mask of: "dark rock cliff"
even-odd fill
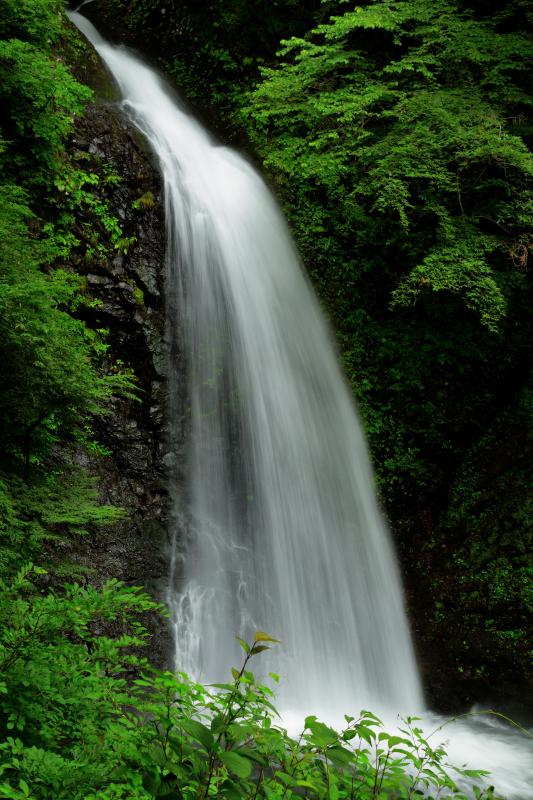
[[[89,51],[86,60],[78,69],[81,78],[92,86],[100,97],[88,107],[83,118],[77,119],[71,145],[73,157],[86,170],[88,162],[98,165],[98,172],[119,176],[106,184],[105,198],[111,212],[119,221],[125,238],[133,240],[124,253],[118,252],[107,259],[98,258],[86,264],[81,258],[76,268],[85,276],[92,302],[80,312],[90,326],[109,330],[106,360],[110,371],[121,365],[132,370],[139,390],[138,400],[117,399],[110,415],[100,422],[97,430],[98,440],[108,452],[107,456],[96,459],[80,456],[97,476],[101,501],[124,508],[126,515],[121,522],[100,528],[94,535],[77,542],[71,557],[89,571],[90,580],[100,583],[114,576],[129,584],[142,586],[158,600],[163,600],[168,573],[170,499],[168,489],[169,438],[165,426],[167,398],[167,353],[164,288],[165,240],[163,198],[160,177],[151,154],[135,129],[122,114],[116,102],[108,99],[113,93],[105,72]],[[152,636],[149,656],[159,667],[168,663],[171,644],[169,627],[164,619],[154,615],[145,621]]]

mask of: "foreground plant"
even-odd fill
[[[381,721],[369,711],[362,711],[358,718],[346,717],[346,728],[339,733],[310,715],[298,740],[286,732],[272,702],[272,690],[258,682],[248,668],[250,660],[277,641],[262,631],[249,644],[239,639],[246,656],[240,670],[232,669],[233,681],[205,687],[185,675],[153,670],[145,660],[131,654],[131,646],[141,643],[145,634],[135,615],[154,608],[154,604],[138,591],[113,582],[99,591],[71,585],[61,594],[41,594],[36,587],[41,570],[26,569],[12,582],[1,582],[0,661],[3,676],[0,685],[0,797],[15,800],[108,800],[166,798],[176,800],[306,798],[334,800],[425,796],[466,797],[451,776],[443,747],[430,745],[413,719],[407,719],[397,736],[384,731]],[[115,638],[101,634],[104,620],[120,625],[123,633]],[[475,789],[476,798],[493,797],[492,790]],[[458,770],[460,777],[479,778],[482,773]],[[132,669],[142,676],[131,681]]]
[[[272,691],[257,681],[248,667],[249,660],[277,641],[264,632],[258,632],[251,644],[238,640],[246,654],[241,670],[232,669],[233,682],[205,687],[191,681],[186,675],[156,674],[135,682],[150,698],[142,712],[151,719],[135,714],[129,718],[130,723],[156,746],[150,753],[151,764],[142,763],[144,770],[151,768],[152,774],[142,797],[175,797],[184,799],[218,797],[237,800],[243,798],[289,798],[303,797],[333,800],[344,798],[377,798],[431,796],[467,797],[449,773],[453,769],[461,778],[478,779],[484,774],[480,771],[457,769],[447,764],[445,750],[439,745],[431,746],[413,718],[407,718],[397,736],[387,733],[378,717],[364,709],[357,718],[346,716],[346,728],[339,733],[313,716],[306,717],[304,729],[297,740],[288,735],[271,701]],[[493,790],[473,788],[477,798],[493,797]]]

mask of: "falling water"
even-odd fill
[[[260,628],[282,640],[283,644],[262,658],[260,669],[279,673],[278,705],[298,713],[312,712],[337,715],[363,707],[413,713],[423,709],[422,693],[406,620],[399,577],[390,539],[377,506],[367,451],[356,413],[337,364],[328,329],[303,272],[284,219],[263,181],[244,159],[213,141],[179,104],[156,74],[125,50],[106,44],[87,20],[75,13],[72,18],[94,45],[121,88],[124,111],[144,135],[157,156],[164,181],[167,228],[167,292],[172,333],[185,353],[188,386],[187,541],[174,541],[168,599],[175,631],[176,665],[206,681],[226,679],[229,667],[241,661],[234,635],[248,638]],[[171,365],[172,384],[179,385],[178,367]]]
[[[265,667],[280,674],[280,700],[306,708],[328,696],[328,704],[345,710],[347,697],[405,710],[421,708],[421,695],[392,548],[376,504],[367,452],[355,412],[341,375],[322,315],[304,276],[286,224],[268,189],[252,167],[234,152],[213,142],[204,130],[178,106],[155,73],[124,51],[98,42],[97,47],[119,84],[127,111],[157,154],[164,179],[168,233],[168,286],[177,293],[187,357],[191,422],[188,473],[192,535],[183,555],[183,575],[171,602],[176,628],[176,663],[206,680],[221,680],[238,657],[235,634],[248,638],[257,629],[266,630],[284,642]]]

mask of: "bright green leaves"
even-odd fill
[[[53,0],[40,0],[34,3],[3,0],[0,27],[0,124],[3,136],[0,158],[5,183],[0,188],[0,348],[4,373],[8,378],[0,393],[0,434],[3,444],[3,459],[22,466],[27,477],[31,464],[41,464],[56,443],[84,443],[91,439],[89,417],[107,412],[113,394],[132,394],[133,387],[129,377],[101,374],[95,365],[105,350],[104,333],[90,330],[70,314],[80,303],[81,279],[68,271],[50,268],[60,258],[65,261],[78,241],[72,230],[73,213],[81,209],[99,221],[113,247],[124,244],[118,224],[108,213],[105,203],[93,193],[100,180],[96,174],[73,169],[65,157],[64,144],[76,116],[93,93],[75,80],[55,46],[64,29],[63,4]],[[49,220],[44,226],[29,208],[30,199]]]
[[[409,213],[414,205],[410,202],[411,196],[411,192],[410,188],[406,182],[398,178],[393,178],[390,175],[378,183],[373,184],[372,189],[377,192],[373,203],[372,210],[384,214],[389,213],[397,217],[402,227],[406,230],[409,228]],[[364,188],[361,186],[360,193],[364,193]]]
[[[83,280],[68,267],[68,260],[79,241],[73,224],[76,212],[85,215],[82,231],[93,241],[100,257],[110,248],[123,249],[125,244],[118,223],[109,213],[103,195],[112,175],[76,168],[66,155],[65,144],[76,117],[93,93],[74,79],[66,64],[66,53],[70,45],[63,3],[56,0],[0,0],[0,168],[4,177],[0,190],[0,357],[4,379],[0,388],[0,575],[12,575],[23,561],[41,559],[43,540],[64,538],[121,518],[122,511],[99,505],[93,481],[71,462],[73,449],[87,448],[93,456],[100,454],[92,429],[95,417],[110,413],[115,396],[133,397],[136,389],[129,375],[104,362],[107,349],[106,330],[90,330],[75,314],[84,302],[90,302]]]
[[[406,3],[394,3],[393,10],[390,3],[382,2],[361,6],[356,6],[353,11],[348,11],[341,16],[335,16],[331,17],[329,24],[320,26],[316,29],[318,34],[323,34],[326,41],[333,42],[345,39],[355,31],[377,29],[387,31],[395,31],[399,26],[399,17],[398,10],[409,4]],[[410,2],[411,6],[416,5]]]
[[[70,777],[80,740],[93,755],[101,748],[103,726],[120,705],[124,671],[136,669],[138,660],[130,651],[144,643],[143,625],[134,617],[155,610],[154,603],[112,581],[98,593],[78,587],[57,590],[61,577],[77,569],[70,564],[57,563],[57,550],[48,543],[84,533],[124,517],[122,510],[101,505],[93,479],[77,465],[85,448],[93,458],[106,453],[94,440],[94,417],[112,412],[115,397],[137,398],[131,374],[110,363],[106,330],[90,330],[75,314],[91,300],[84,282],[67,263],[82,236],[89,244],[83,254],[87,260],[106,257],[114,249],[124,252],[129,245],[106,204],[106,188],[118,178],[93,158],[85,170],[68,158],[65,147],[74,119],[92,93],[73,78],[66,65],[67,38],[64,27],[64,4],[49,0],[16,3],[2,2],[0,18],[0,165],[5,181],[0,187],[0,354],[4,379],[0,391],[0,577],[15,575],[26,560],[45,563],[11,585],[17,592],[7,601],[1,586],[0,643],[0,672],[7,676],[10,698],[0,708],[0,729],[17,730],[25,739],[24,753],[6,766],[0,744],[0,781],[23,771],[33,797],[40,795],[41,774],[48,780],[47,796],[75,797],[77,778],[91,774],[98,792],[99,758]],[[118,633],[116,637],[95,636],[108,626]],[[28,577],[40,587],[33,597]],[[72,750],[66,754],[63,741],[69,741]],[[58,594],[44,591],[51,584]],[[106,775],[115,767],[105,766]]]
[[[46,171],[52,171],[59,164],[65,136],[71,130],[74,116],[82,111],[83,105],[92,95],[91,91],[77,82],[63,63],[59,60],[52,58],[48,50],[18,39],[0,41],[0,99],[2,107],[0,114],[0,125],[6,138],[10,141],[9,151],[12,162],[4,156],[0,161],[5,171],[12,175],[14,165],[29,176],[30,171],[37,172],[32,179],[47,181]]]
[[[43,542],[56,540],[60,537],[83,535],[103,524],[110,524],[122,518],[125,513],[119,508],[98,504],[98,496],[93,479],[70,462],[62,466],[45,471],[35,466],[25,480],[7,472],[0,472],[0,575],[9,575],[18,569],[22,561],[40,560],[48,565],[50,555],[42,556]],[[57,571],[57,563],[50,570]]]
[[[62,12],[64,8],[63,0],[0,0],[0,38],[7,39],[17,38],[44,46],[49,46],[55,44],[62,34]]]
[[[53,185],[50,203],[57,211],[56,225],[50,224],[44,226],[45,232],[49,235],[51,244],[55,245],[58,258],[67,259],[76,247],[86,263],[100,259],[105,259],[111,249],[126,254],[135,241],[135,237],[124,237],[118,219],[110,212],[106,196],[107,187],[121,181],[114,173],[107,173],[104,166],[103,174],[76,167],[66,161],[52,175]],[[102,167],[96,159],[92,166],[96,169]],[[73,229],[77,232],[80,238],[74,236]]]
[[[257,631],[254,636],[254,642],[261,642],[280,643],[280,640],[274,638],[269,634],[263,631]]]
[[[5,449],[13,456],[28,460],[33,453],[40,457],[44,456],[54,442],[77,436],[83,438],[85,421],[88,414],[101,414],[109,411],[109,401],[114,393],[131,392],[132,386],[128,378],[99,375],[90,362],[101,335],[87,330],[82,322],[73,318],[66,310],[75,300],[81,280],[75,275],[58,270],[48,274],[40,268],[55,258],[55,244],[29,235],[27,224],[33,220],[32,214],[24,204],[25,196],[20,190],[10,186],[0,187],[2,206],[0,218],[0,343],[4,368],[10,379],[0,394],[0,429]]]
[[[429,290],[436,291],[446,291],[462,295],[466,306],[478,314],[483,325],[497,333],[500,321],[506,310],[506,304],[501,291],[487,262],[482,256],[456,245],[432,253],[418,266],[414,268],[393,293],[393,305],[408,305],[415,302],[418,297]]]
[[[195,719],[186,719],[181,722],[181,727],[190,734],[193,740],[201,744],[207,753],[211,753],[215,748],[215,740],[212,731],[207,726]]]
[[[247,655],[250,653],[250,646],[241,638],[236,636],[236,640]]]
[[[248,778],[252,769],[252,762],[247,758],[234,751],[220,751],[219,756],[222,763],[228,768],[229,772],[233,773],[241,778]]]
[[[133,697],[126,689],[124,678],[128,671],[144,667],[144,660],[132,654],[131,648],[144,642],[145,632],[136,620],[139,615],[154,610],[157,606],[137,589],[111,581],[99,590],[72,585],[60,594],[50,592],[44,595],[31,582],[38,583],[41,570],[29,567],[20,570],[12,581],[0,580],[0,669],[7,691],[0,693],[0,719],[7,732],[0,743],[0,793],[6,797],[23,797],[16,793],[10,794],[6,787],[30,787],[25,796],[38,800],[81,798],[113,782],[134,741],[129,735],[129,722],[121,707]],[[101,627],[112,624],[121,632],[114,638],[106,636]]]
[[[167,6],[145,0],[99,0],[99,19],[119,36],[126,33],[146,51],[155,53],[186,97],[200,106],[217,110],[235,130],[230,115],[239,103],[245,88],[252,86],[258,75],[259,67],[270,61],[281,39],[304,33],[320,12],[318,0],[286,0],[273,6],[269,0],[209,0],[200,4],[195,0],[187,0]]]
[[[246,661],[251,657],[271,648],[267,645],[259,644],[263,642],[270,643],[280,643],[280,640],[274,638],[264,631],[257,631],[254,636],[254,640],[252,645],[249,644],[240,637],[235,637],[241,648],[245,653],[247,657]]]
[[[32,585],[37,570],[27,567],[10,582],[0,581],[0,624],[0,648],[0,716],[8,731],[0,746],[0,791],[8,798],[30,797],[34,800],[142,800],[179,797],[183,800],[204,800],[208,798],[294,800],[304,794],[311,800],[347,800],[355,795],[361,800],[385,800],[391,797],[429,796],[428,787],[447,788],[450,797],[465,800],[449,773],[442,748],[427,741],[410,719],[396,736],[383,731],[380,720],[367,710],[357,718],[347,717],[347,727],[339,732],[310,716],[300,737],[294,740],[275,721],[275,713],[267,699],[271,692],[245,671],[248,654],[233,683],[216,690],[191,681],[186,675],[152,670],[144,660],[131,654],[131,646],[141,643],[145,633],[135,620],[139,614],[153,609],[155,604],[138,590],[112,581],[99,590],[71,585],[63,595],[41,595]],[[122,633],[114,637],[93,632],[107,622],[120,627]],[[133,681],[125,679],[133,670],[142,676]],[[267,633],[255,641],[274,641]]]
[[[504,110],[523,100],[520,77],[524,69],[524,53],[532,48],[523,36],[497,33],[487,24],[474,21],[449,0],[404,2],[384,0],[351,10],[312,30],[307,37],[284,42],[280,53],[286,62],[263,72],[263,81],[250,96],[246,114],[251,132],[271,170],[286,173],[299,198],[326,205],[327,225],[314,247],[301,232],[304,256],[328,270],[328,238],[343,235],[342,216],[346,216],[349,199],[357,198],[369,216],[375,218],[386,242],[381,267],[388,278],[397,262],[396,282],[407,272],[414,271],[394,296],[395,304],[423,277],[434,285],[458,293],[489,329],[495,330],[505,308],[493,272],[513,267],[501,257],[487,261],[475,256],[457,262],[457,275],[453,275],[452,258],[444,259],[448,268],[421,277],[418,265],[444,261],[431,227],[443,219],[465,217],[471,226],[454,225],[455,239],[450,246],[474,254],[487,249],[481,217],[499,224],[515,194],[520,194],[522,207],[530,195],[533,160],[522,140],[510,131]],[[354,227],[346,236],[359,270],[365,270],[367,233],[363,226]],[[510,229],[517,240],[525,235],[516,218]],[[411,249],[410,264],[400,251]],[[493,234],[501,240],[505,239],[503,228]],[[368,31],[375,31],[375,40],[365,40]],[[430,207],[433,220],[424,211]]]

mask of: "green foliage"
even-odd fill
[[[125,251],[132,242],[124,238],[117,221],[109,212],[105,196],[106,186],[115,183],[118,177],[92,163],[84,169],[67,156],[66,145],[74,120],[93,93],[75,79],[65,64],[65,54],[71,50],[74,32],[65,20],[63,3],[52,0],[29,2],[2,1],[0,19],[0,166],[4,177],[0,189],[0,351],[5,379],[0,390],[0,469],[2,473],[2,537],[0,541],[0,562],[12,569],[17,557],[34,557],[43,538],[80,532],[84,525],[117,518],[116,511],[99,508],[92,485],[72,466],[69,448],[85,447],[95,455],[100,451],[92,433],[92,419],[111,412],[115,395],[133,398],[136,389],[129,373],[106,363],[106,330],[91,330],[75,316],[80,306],[92,303],[82,279],[67,266],[73,252],[87,260],[104,257],[111,249]]]
[[[448,0],[436,2],[379,2],[354,9],[314,29],[305,39],[288,40],[279,55],[290,59],[277,69],[263,70],[264,79],[251,96],[246,113],[251,134],[283,187],[290,181],[304,197],[327,207],[322,223],[324,233],[311,258],[325,269],[333,238],[340,231],[351,243],[350,271],[367,271],[369,240],[381,246],[382,271],[389,285],[400,283],[393,296],[395,305],[407,305],[431,290],[459,293],[490,329],[495,330],[506,306],[494,272],[512,268],[507,239],[515,241],[527,234],[514,213],[530,198],[533,159],[508,120],[532,105],[520,82],[527,65],[528,39],[518,34],[499,34],[489,26],[473,21]],[[498,253],[507,249],[507,260]]]
[[[2,128],[6,137],[16,137],[18,145],[14,163],[18,168],[25,166],[28,160],[28,149],[31,159],[38,159],[44,169],[52,167],[66,135],[72,127],[73,114],[82,110],[82,101],[90,97],[90,91],[76,82],[63,64],[51,61],[48,55],[30,43],[14,39],[0,42],[0,74],[2,89],[2,104],[10,109],[10,119],[2,119]]]
[[[61,12],[65,6],[62,0],[2,0],[1,7],[2,13],[0,17],[0,37],[7,39],[15,38],[30,42],[43,47],[57,44],[62,35],[62,19]]]
[[[11,585],[0,583],[1,608],[8,608],[13,623],[0,645],[4,675],[0,698],[0,722],[6,733],[0,748],[0,789],[5,797],[62,800],[177,797],[188,800],[212,797],[234,799],[307,797],[319,799],[411,797],[426,797],[436,790],[461,799],[466,795],[457,787],[441,744],[428,742],[414,719],[407,719],[395,736],[384,731],[379,718],[364,710],[358,718],[346,717],[347,727],[339,733],[310,715],[298,740],[292,739],[278,722],[270,689],[258,682],[249,668],[249,661],[277,640],[260,631],[252,643],[241,642],[246,654],[242,668],[233,670],[233,682],[205,688],[183,675],[146,669],[143,675],[129,684],[123,679],[128,669],[143,667],[142,660],[127,655],[127,646],[143,638],[142,628],[132,622],[132,616],[152,604],[138,592],[112,583],[99,592],[68,586],[64,596],[39,596],[31,585],[32,571],[24,570]],[[133,629],[116,639],[92,634],[91,627],[96,620],[122,620]],[[482,773],[458,769],[458,776],[479,779]],[[494,797],[492,790],[478,789],[477,797]]]
[[[121,509],[109,506],[99,505],[93,479],[73,463],[57,465],[53,470],[48,467],[43,470],[33,470],[27,478],[23,479],[9,472],[0,473],[0,576],[13,575],[24,561],[38,560],[55,574],[69,572],[71,568],[69,564],[58,563],[51,547],[48,555],[43,555],[43,545],[47,542],[61,541],[69,537],[89,534],[98,526],[111,523],[123,517],[124,513]]]
[[[131,393],[133,387],[128,377],[98,374],[93,362],[101,347],[101,334],[88,329],[67,312],[76,301],[80,285],[79,277],[58,269],[46,273],[42,268],[55,259],[58,244],[52,239],[31,237],[27,226],[34,218],[25,203],[26,196],[15,186],[0,187],[2,210],[0,221],[0,343],[4,368],[10,380],[0,394],[0,431],[4,458],[20,458],[28,469],[31,458],[42,459],[55,443],[84,439],[86,416],[107,413],[110,409],[110,400],[114,393]]]
[[[116,220],[110,214],[101,190],[117,178],[107,172],[83,171],[68,158],[65,145],[75,118],[93,93],[75,79],[63,61],[70,46],[62,2],[43,0],[17,2],[2,0],[0,7],[0,167],[3,177],[0,186],[0,354],[4,379],[0,388],[0,578],[14,575],[25,561],[38,560],[51,570],[50,582],[58,584],[59,574],[71,571],[67,564],[60,564],[49,542],[92,531],[98,525],[115,521],[123,515],[122,510],[99,505],[93,479],[77,465],[83,447],[95,458],[100,451],[91,428],[94,418],[111,412],[115,396],[135,397],[135,387],[130,375],[107,362],[106,331],[90,330],[75,314],[81,305],[91,302],[82,280],[67,264],[74,248],[90,259],[127,246]],[[42,619],[54,616],[47,609],[57,605],[57,639],[64,623],[61,602],[52,595],[44,595],[25,606],[21,598],[13,605],[8,591],[0,636],[10,637],[26,612]],[[89,243],[84,250],[73,221],[82,213],[86,217],[80,230]],[[47,656],[45,636],[35,650],[35,659]],[[53,666],[52,627],[49,649],[50,671]],[[22,577],[12,585],[19,588],[26,586]],[[13,653],[21,654],[17,643]],[[49,681],[43,670],[42,681]]]
[[[66,586],[61,593],[50,591],[44,594],[37,588],[44,570],[30,566],[21,569],[12,581],[0,580],[0,671],[3,679],[0,685],[0,791],[4,797],[30,796],[36,798],[84,798],[87,787],[106,783],[114,767],[112,740],[115,731],[121,732],[114,719],[123,713],[122,706],[130,697],[125,679],[129,670],[141,668],[146,662],[129,652],[129,648],[143,643],[146,634],[135,618],[141,613],[155,609],[155,604],[137,589],[125,587],[113,580],[99,591],[91,587]],[[117,625],[121,632],[112,637],[101,634],[102,625]]]
[[[81,113],[84,102],[93,95],[88,88],[76,81],[60,57],[52,52],[63,34],[62,3],[52,0],[41,0],[37,3],[2,0],[0,7],[0,135],[8,143],[0,162],[4,176],[29,181],[33,184],[48,184],[63,157],[65,136],[71,131],[75,115]]]
[[[153,194],[150,190],[139,197],[132,205],[136,210],[141,209],[152,209],[155,205],[155,199]]]
[[[121,180],[118,176],[102,168],[95,157],[92,164],[86,165],[93,170],[81,169],[76,165],[69,162],[62,164],[54,176],[53,185],[53,193],[50,199],[50,204],[57,214],[55,222],[44,227],[58,248],[58,255],[67,259],[73,247],[76,249],[86,263],[106,258],[111,249],[125,254],[135,242],[135,237],[124,237],[123,233],[117,218],[111,214],[106,197],[107,187],[115,184]]]
[[[393,525],[401,532],[400,548],[410,568],[413,592],[422,598],[420,570],[429,571],[427,595],[442,606],[466,631],[488,630],[477,657],[485,666],[498,660],[495,652],[526,676],[531,628],[520,579],[509,585],[506,575],[527,573],[532,541],[530,502],[532,484],[531,435],[533,419],[520,405],[531,379],[531,245],[533,241],[532,156],[528,146],[533,126],[528,80],[533,50],[521,3],[495,3],[490,14],[483,4],[444,0],[371,0],[339,5],[337,14],[299,38],[284,40],[275,66],[262,70],[262,80],[244,102],[240,116],[282,199],[305,261],[336,329],[344,361],[366,425],[380,489]],[[431,650],[450,627],[443,615],[426,635]],[[489,595],[490,623],[483,625],[479,599]],[[503,632],[513,629],[520,647],[505,646]],[[508,430],[520,429],[515,448],[507,446]],[[489,586],[506,585],[497,602]]]

